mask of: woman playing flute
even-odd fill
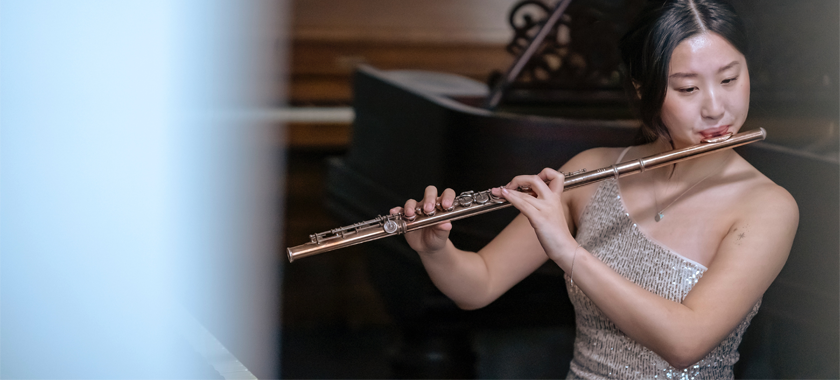
[[[730,149],[622,179],[613,179],[563,192],[563,173],[583,168],[594,168],[698,144],[701,140],[738,132],[748,115],[750,92],[744,26],[731,6],[721,0],[650,0],[619,44],[628,92],[642,122],[642,144],[623,148],[599,148],[583,151],[557,170],[547,168],[538,174],[519,176],[492,193],[506,199],[521,212],[495,239],[477,253],[458,250],[448,238],[451,222],[405,234],[410,246],[417,251],[434,284],[461,308],[474,309],[486,306],[550,259],[564,270],[569,296],[576,310],[576,340],[568,378],[732,378],[741,337],[760,305],[763,294],[779,273],[787,259],[798,223],[798,207],[791,196]],[[414,216],[416,206],[430,213],[437,203],[448,209],[456,197],[452,188],[439,192],[430,185],[420,201],[410,200],[390,212]],[[537,196],[512,190],[529,186]]]

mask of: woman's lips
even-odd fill
[[[700,132],[704,139],[707,139],[717,137],[727,133],[728,129],[729,129],[729,125],[725,125],[720,127],[709,129],[704,130]]]

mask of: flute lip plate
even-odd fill
[[[701,140],[701,143],[714,143],[721,142],[727,140],[733,136],[733,135],[732,131],[728,133],[721,136],[714,137]]]

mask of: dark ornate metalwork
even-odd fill
[[[546,39],[552,32],[562,17],[571,0],[560,0],[541,24],[535,24],[530,16],[526,17],[526,25],[533,25],[538,26],[536,33],[532,36],[525,36],[522,38],[527,40],[526,45],[521,51],[517,53],[517,57],[513,64],[494,86],[486,102],[485,107],[489,109],[495,109],[500,103],[504,95],[511,83],[515,81],[525,67],[531,60],[534,55],[538,52]],[[515,22],[513,16],[511,19],[513,25]],[[516,14],[515,10],[512,15]]]
[[[616,89],[620,87],[618,42],[633,16],[645,0],[575,0],[568,7],[560,20],[554,26],[539,48],[537,52],[523,68],[515,83],[515,87],[546,87],[568,89],[600,89],[611,88]],[[520,55],[543,25],[551,12],[552,7],[541,0],[523,0],[516,4],[510,12],[509,21],[514,33],[513,38],[506,48],[513,55]]]

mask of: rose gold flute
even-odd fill
[[[310,235],[310,242],[286,249],[289,261],[383,238],[417,230],[449,221],[457,220],[511,206],[504,198],[495,197],[489,189],[481,192],[466,191],[456,197],[452,207],[448,209],[442,209],[439,204],[433,212],[425,213],[419,206],[414,216],[408,217],[401,213],[378,217],[374,219]],[[628,161],[591,171],[585,169],[565,174],[564,191],[601,181],[612,177],[616,179],[673,164],[731,148],[762,140],[766,137],[766,130],[761,129],[707,139],[696,145]],[[528,192],[529,188],[520,188],[517,190]]]

